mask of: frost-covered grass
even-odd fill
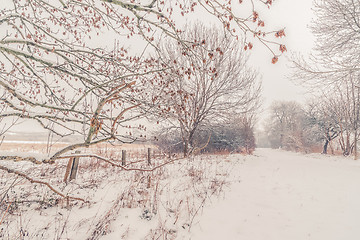
[[[189,232],[196,218],[200,215],[205,204],[211,199],[223,196],[225,190],[229,185],[227,178],[238,161],[226,156],[198,156],[190,159],[184,159],[167,165],[152,172],[126,171],[112,167],[108,164],[94,159],[81,158],[77,180],[67,183],[63,182],[66,160],[56,162],[54,165],[34,165],[30,163],[7,162],[6,166],[14,168],[27,174],[32,178],[47,182],[66,195],[83,198],[90,202],[70,201],[61,198],[44,186],[33,184],[14,175],[0,172],[1,196],[5,196],[0,207],[1,216],[6,214],[1,226],[0,239],[174,239],[180,236],[182,232]],[[144,161],[137,162],[141,156],[137,156],[135,166],[144,167]],[[154,165],[161,163],[167,159],[158,158],[153,160]],[[113,155],[117,153],[111,152],[107,154]]]

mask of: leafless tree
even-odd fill
[[[313,122],[313,117],[307,113],[303,106],[296,102],[279,101],[281,102],[274,102],[270,108],[271,114],[267,128],[267,131],[271,147],[276,148],[281,148],[296,151],[312,151],[321,140],[321,134],[318,127]]]
[[[321,92],[326,98],[331,99],[334,94],[347,103],[343,112],[347,114],[347,122],[351,122],[352,135],[354,138],[354,150],[355,159],[357,159],[357,140],[359,120],[359,102],[358,94],[360,83],[360,70],[359,65],[360,61],[360,51],[358,46],[360,39],[360,2],[351,0],[332,0],[328,1],[318,0],[314,2],[314,10],[316,17],[311,27],[316,39],[314,52],[308,60],[298,56],[294,57],[293,62],[296,69],[294,76],[298,81],[316,92]]]
[[[163,90],[163,94],[159,97],[162,104],[167,106],[167,111],[162,115],[166,118],[171,121],[171,126],[180,130],[183,143],[184,155],[186,156],[196,148],[194,144],[194,137],[197,130],[201,125],[203,130],[208,125],[212,125],[219,122],[224,119],[227,115],[231,114],[232,116],[254,110],[258,105],[261,87],[258,80],[257,72],[250,68],[247,63],[248,56],[236,40],[219,29],[214,26],[210,27],[200,24],[196,24],[192,26],[187,26],[182,37],[183,38],[200,44],[185,52],[176,41],[169,41],[159,46],[160,59],[165,62],[170,69],[166,80],[167,84]]]
[[[297,130],[298,122],[299,121],[298,116],[301,111],[301,107],[298,103],[294,102],[274,102],[270,108],[271,114],[270,118],[272,123],[267,126],[267,130],[270,142],[272,147],[277,148],[282,148],[286,147],[288,138],[292,138],[293,132]],[[298,148],[302,147],[297,143],[294,145]]]
[[[318,98],[307,104],[307,115],[309,116],[311,124],[317,126],[321,133],[323,141],[324,141],[322,153],[327,155],[329,146],[334,155],[333,143],[332,145],[332,141],[339,137],[341,128],[340,127],[338,113],[337,115],[335,104],[334,106],[335,100],[333,96],[331,99],[327,98]]]
[[[330,108],[333,113],[337,118],[337,122],[339,130],[339,143],[344,155],[349,155],[352,153],[354,154],[354,158],[357,159],[357,143],[359,135],[359,108],[360,98],[359,89],[354,86],[354,83],[351,78],[347,81],[342,81],[337,84],[337,88],[334,91],[333,97],[329,100]]]
[[[360,26],[359,22],[360,16],[360,2],[352,0],[316,0],[314,3],[314,12],[316,17],[311,25],[311,29],[316,38],[314,52],[309,60],[305,61],[302,57],[295,57],[294,63],[301,71],[297,72],[299,80],[301,77],[305,81],[316,77],[318,85],[325,85],[338,80],[342,78],[344,74],[347,75],[350,73],[359,72],[360,52],[358,45],[360,38]],[[310,83],[315,84],[314,80]]]

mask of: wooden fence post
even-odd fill
[[[148,165],[151,165],[151,148],[148,148],[147,159],[148,161]]]
[[[74,157],[73,160],[73,162],[70,174],[69,181],[73,180],[71,179],[76,179],[77,172],[79,163],[79,157]],[[75,154],[79,154],[81,152],[79,151],[75,151]]]
[[[65,175],[64,178],[64,182],[67,182],[71,169],[71,166],[72,168],[74,158],[69,158],[68,163],[66,169]]]
[[[76,175],[79,161],[79,157],[73,157],[69,159],[66,170],[64,178],[64,182],[67,182],[68,178],[69,178],[69,181],[76,178]],[[79,151],[74,152],[77,154],[78,154],[81,152]],[[70,179],[69,176],[69,174],[70,175]]]
[[[125,166],[126,164],[126,150],[122,150],[122,166]]]
[[[148,177],[147,188],[150,188],[151,186],[151,173],[149,173]]]

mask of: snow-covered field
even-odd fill
[[[33,176],[41,176],[42,180],[47,179],[60,190],[67,194],[84,198],[91,203],[57,201],[51,199],[57,198],[47,188],[21,180],[10,174],[0,173],[0,195],[13,185],[0,209],[0,220],[8,206],[11,206],[0,226],[0,239],[189,239],[206,239],[283,240],[309,239],[326,240],[337,239],[356,240],[360,238],[360,163],[349,158],[312,154],[308,155],[268,149],[258,149],[253,156],[233,155],[198,156],[194,159],[175,162],[151,173],[139,172],[126,172],[95,161],[80,164],[79,177],[73,182],[66,184],[61,181],[63,174],[65,162],[57,164],[47,171],[33,169],[30,164],[25,164],[21,169]],[[30,202],[14,203],[22,199]],[[50,200],[50,205],[41,201]]]
[[[255,152],[255,156],[246,160],[233,171],[232,179],[236,180],[231,186],[231,190],[227,192],[225,200],[218,201],[205,209],[203,214],[199,219],[197,226],[193,228],[192,239],[222,239],[267,240],[301,240],[305,239],[328,240],[355,240],[360,239],[360,163],[349,158],[329,156],[317,154],[306,155],[278,150],[260,149]]]

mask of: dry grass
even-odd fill
[[[55,236],[72,239],[80,229],[87,231],[87,237],[78,239],[97,239],[116,230],[115,223],[120,218],[122,223],[127,220],[120,217],[122,209],[141,209],[142,213],[140,218],[146,221],[155,221],[155,226],[149,229],[148,235],[144,239],[175,239],[180,231],[189,230],[196,216],[200,214],[206,202],[213,196],[220,196],[227,184],[226,180],[232,164],[225,156],[219,159],[214,156],[198,156],[193,159],[188,159],[157,169],[151,173],[138,171],[126,172],[95,159],[81,159],[77,180],[66,184],[62,181],[67,161],[59,161],[52,165],[33,166],[27,170],[28,174],[46,179],[59,189],[67,194],[83,197],[91,202],[87,204],[74,201],[69,203],[66,199],[62,199],[40,186],[17,180],[15,185],[10,184],[16,179],[7,173],[0,173],[0,177],[3,181],[0,193],[7,189],[6,198],[0,206],[1,217],[6,213],[1,227],[0,236],[7,239],[25,232],[25,236],[19,239],[45,239],[50,236]],[[133,165],[139,167],[147,165],[143,160],[147,150],[142,146],[136,150],[132,147],[130,161],[134,161]],[[102,154],[116,157],[120,150],[106,148],[95,148],[94,150]],[[50,224],[43,220],[45,225],[31,227],[31,219],[37,217],[41,219],[56,219]],[[95,209],[109,201],[106,208],[94,215],[88,214],[86,209]],[[128,226],[120,235],[131,238],[130,229],[135,226]],[[104,189],[114,193],[110,199],[105,199],[100,195],[104,194]],[[75,220],[71,218],[81,213],[89,216]],[[167,160],[163,158],[153,159],[156,164]],[[41,149],[41,144],[33,144],[33,148]],[[71,216],[69,211],[74,212]]]
[[[0,217],[2,221],[1,225],[0,238],[9,239],[21,235],[21,239],[46,239],[51,236],[64,239],[72,239],[80,229],[87,232],[87,236],[79,239],[97,239],[116,230],[113,225],[117,220],[122,209],[141,209],[142,213],[140,218],[149,221],[156,221],[155,226],[150,229],[144,239],[175,239],[180,231],[188,231],[196,218],[201,212],[207,201],[213,196],[220,196],[228,183],[227,178],[234,162],[229,161],[228,152],[222,152],[215,155],[201,155],[170,164],[151,172],[134,171],[126,172],[107,163],[93,158],[81,158],[76,180],[65,184],[63,180],[68,159],[59,160],[50,165],[26,165],[25,173],[37,179],[47,181],[68,196],[76,196],[86,199],[91,203],[75,202],[58,196],[42,186],[24,181],[13,175],[0,171]],[[147,149],[152,147],[152,165],[158,165],[168,161],[168,154],[164,154],[151,145],[132,144],[114,145],[105,143],[82,150],[121,162],[121,150],[127,150],[127,166],[139,168],[149,168],[147,161]],[[68,145],[64,143],[57,143],[50,146],[45,143],[33,142],[3,142],[0,147],[1,151],[10,151],[49,154],[49,147],[52,153]],[[129,226],[121,233],[124,239],[131,238],[131,230],[133,226]],[[93,215],[87,213],[86,209],[100,208],[103,204],[107,207]],[[33,217],[42,219],[43,223],[35,227],[30,224]],[[113,193],[109,199],[103,199],[104,189]],[[86,216],[78,219],[70,212],[81,212]],[[18,163],[12,162],[14,168]]]

